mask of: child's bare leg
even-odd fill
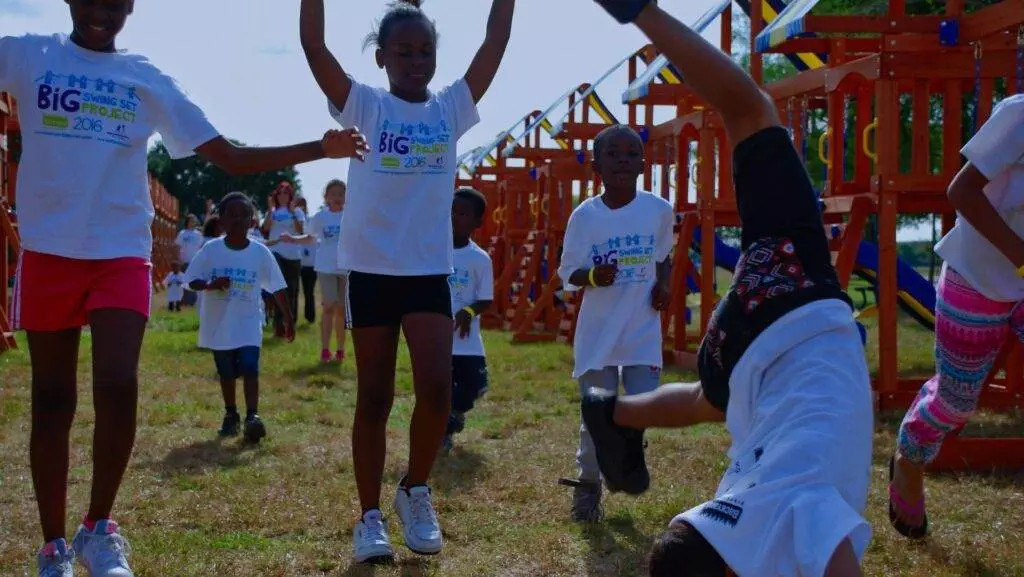
[[[451,356],[453,332],[450,318],[437,313],[413,313],[403,319],[402,326],[409,347],[416,401],[410,427],[410,451],[406,486],[426,484],[444,437],[451,409],[451,397],[452,365]]]
[[[89,314],[93,340],[93,378],[94,404],[96,416],[93,443],[93,481],[88,519],[97,520],[108,518],[130,459],[135,439],[138,392],[138,365],[147,321],[146,317],[136,311],[117,309],[98,309]]]
[[[81,329],[52,332],[27,331],[27,337],[32,368],[32,386],[30,452],[30,462],[33,484],[37,500],[44,541],[48,542],[65,536],[67,478],[69,463],[69,436],[77,405],[76,374]]]
[[[651,40],[654,45],[679,69],[688,87],[720,113],[730,140],[734,145],[763,129],[779,124],[778,114],[774,105],[748,74],[730,57],[672,16],[652,3],[640,13],[635,23]]]
[[[321,328],[321,350],[330,350],[330,341],[336,318],[336,304],[323,304]]]
[[[614,421],[616,425],[637,429],[660,428],[680,428],[706,422],[719,422],[724,420],[724,414],[710,404],[704,395],[699,383],[676,383],[664,385],[651,392],[635,395],[621,396],[615,402]]]
[[[845,539],[839,546],[834,553],[826,569],[825,577],[860,577],[862,574],[860,568],[860,564],[852,544],[849,539]]]
[[[353,461],[358,493],[363,513],[380,507],[380,496],[386,453],[386,425],[394,401],[395,373],[400,327],[393,326],[354,328],[353,335],[357,373],[357,400],[352,432]]]
[[[243,376],[243,387],[245,400],[246,404],[247,412],[258,410],[259,398],[259,379],[258,374],[247,374]]]
[[[337,347],[337,351],[344,351],[346,339],[346,314],[344,305],[340,304],[335,312],[336,316],[335,323],[335,328]]]
[[[236,396],[236,379],[222,376],[220,378],[220,383],[223,401],[224,401],[225,407],[237,407]]]

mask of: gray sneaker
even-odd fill
[[[72,542],[78,561],[88,570],[91,577],[133,577],[134,575],[128,564],[127,557],[130,551],[127,541],[120,535],[117,523],[108,519],[98,521],[92,531],[88,530],[84,525],[80,527]]]
[[[60,538],[45,544],[38,554],[38,577],[73,577],[73,565],[75,558],[74,550],[70,548],[64,538]]]
[[[601,521],[605,515],[601,505],[602,491],[602,485],[598,482],[593,482],[579,481],[574,487],[571,515],[574,522],[583,523],[596,523]]]

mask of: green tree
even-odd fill
[[[208,199],[216,202],[228,192],[241,191],[251,197],[260,209],[264,208],[266,196],[282,181],[291,181],[300,192],[301,185],[294,167],[269,172],[240,176],[232,176],[197,155],[173,161],[163,142],[159,142],[148,151],[148,169],[171,194],[178,198],[183,216],[190,213],[202,217]]]

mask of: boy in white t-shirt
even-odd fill
[[[437,29],[417,0],[391,3],[366,43],[375,47],[376,62],[387,74],[389,88],[376,88],[353,80],[325,44],[324,0],[301,0],[300,41],[314,77],[327,98],[331,115],[343,126],[366,128],[374,146],[364,163],[349,163],[349,192],[339,240],[338,266],[347,272],[350,319],[357,366],[357,399],[352,434],[354,471],[362,511],[353,531],[353,552],[356,563],[392,560],[394,556],[380,502],[386,455],[387,423],[394,398],[396,355],[400,334],[404,336],[412,359],[416,402],[410,425],[408,469],[399,481],[393,505],[402,523],[405,545],[416,554],[433,555],[443,550],[443,539],[428,481],[439,452],[450,412],[452,315],[448,277],[452,272],[451,201],[456,179],[458,140],[480,120],[476,106],[494,80],[510,36],[516,0],[492,0],[485,37],[463,77],[435,92],[429,88],[437,67]]]
[[[251,442],[257,442],[266,435],[266,428],[258,413],[260,348],[262,344],[264,316],[261,293],[262,289],[272,293],[284,317],[285,332],[288,342],[294,341],[294,320],[287,302],[286,283],[273,255],[268,248],[249,239],[248,232],[254,219],[255,208],[251,200],[242,193],[235,192],[225,196],[219,206],[219,216],[226,235],[207,243],[196,256],[187,274],[190,287],[197,291],[204,291],[203,307],[200,313],[199,346],[212,350],[220,380],[225,410],[220,436],[238,435],[241,422],[236,403],[236,379],[242,377],[246,407],[243,436]]]
[[[670,255],[673,248],[674,212],[669,202],[651,193],[637,191],[636,182],[644,167],[644,145],[639,135],[628,126],[616,125],[604,130],[595,138],[593,148],[593,169],[602,178],[604,194],[583,201],[572,213],[567,226],[558,274],[568,289],[585,287],[574,339],[574,374],[582,393],[594,387],[616,393],[621,381],[627,395],[651,391],[659,386],[663,354],[660,313],[669,303]],[[574,486],[571,516],[576,522],[595,522],[601,520],[601,475],[591,438],[585,424],[581,423],[579,448],[577,453],[578,481],[565,482]]]
[[[124,540],[110,516],[135,443],[138,390],[138,363],[152,302],[152,223],[154,216],[146,170],[148,143],[157,132],[173,158],[195,154],[234,175],[268,171],[324,158],[360,156],[366,143],[356,130],[328,134],[321,140],[283,147],[240,147],[221,135],[175,81],[143,56],[116,48],[116,39],[134,8],[133,0],[65,0],[73,27],[71,34],[0,36],[0,89],[18,100],[23,152],[18,171],[18,216],[22,246],[11,314],[13,326],[26,332],[32,369],[31,471],[44,543],[37,558],[40,576],[71,576],[76,558],[94,574],[130,575]],[[91,331],[95,421],[92,432],[92,475],[88,510],[71,546],[66,541],[68,459],[71,427],[76,411],[77,367],[82,326]],[[61,271],[61,282],[52,282],[55,269]]]
[[[326,184],[324,195],[324,207],[310,220],[308,234],[300,236],[282,235],[281,241],[301,244],[307,246],[316,243],[314,268],[318,275],[317,283],[321,286],[323,314],[321,328],[321,345],[320,362],[325,364],[344,361],[345,353],[347,287],[345,274],[337,266],[337,247],[346,195],[346,186],[343,181],[335,179]],[[333,359],[330,350],[331,334],[336,333],[337,347]]]
[[[181,272],[181,265],[175,261],[171,266],[173,270],[167,276],[164,281],[167,293],[168,305],[168,310],[172,312],[181,312],[181,304],[184,294],[184,287],[186,283],[186,278],[185,274]]]
[[[199,218],[192,214],[188,214],[186,218],[185,228],[179,232],[174,242],[178,248],[180,261],[182,264],[182,272],[187,271],[188,266],[192,259],[204,243],[203,236],[199,229]],[[192,291],[186,289],[182,299],[183,305],[188,306],[196,305],[196,294]]]
[[[488,390],[488,374],[479,316],[492,305],[494,284],[492,263],[489,254],[471,240],[471,235],[481,224],[486,211],[486,199],[481,193],[471,188],[462,188],[456,191],[452,205],[453,254],[454,272],[448,279],[451,291],[452,309],[455,313],[452,358],[452,408],[441,450],[451,451],[453,435],[464,430],[465,415]]]
[[[582,414],[595,443],[602,473],[610,489],[639,493],[650,482],[644,458],[643,429],[651,427],[678,427],[725,419],[732,441],[729,466],[713,499],[678,515],[652,548],[649,567],[651,576],[691,577],[734,573],[742,577],[843,577],[860,575],[859,563],[872,534],[864,515],[871,472],[873,425],[872,395],[863,346],[850,302],[837,279],[813,186],[772,101],[733,60],[649,0],[595,0],[622,23],[634,22],[679,69],[688,86],[720,114],[729,142],[734,143],[733,169],[737,210],[742,225],[741,254],[730,289],[717,306],[697,356],[700,383],[668,385],[646,394],[619,398],[599,390],[588,391],[582,402]]]
[[[890,465],[889,518],[898,533],[916,540],[927,536],[928,524],[924,498],[924,474],[926,466],[936,458],[947,435],[968,423],[1001,349],[1010,341],[1024,338],[1024,245],[1024,95],[1010,96],[996,106],[991,117],[961,151],[968,162],[950,184],[948,196],[959,217],[955,227],[936,245],[936,252],[944,262],[937,289],[936,323],[936,375],[923,386],[909,408],[899,428],[897,450]]]

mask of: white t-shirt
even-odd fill
[[[102,53],[80,48],[62,34],[46,36],[31,35],[0,38],[0,91],[10,92],[18,101],[24,151],[19,168],[18,214],[22,244],[26,250],[77,259],[150,258],[152,250],[151,224],[154,216],[147,171],[148,139],[158,131],[172,158],[190,156],[194,149],[218,136],[218,132],[175,82],[143,57],[124,52]]]
[[[481,300],[493,300],[494,283],[492,262],[490,256],[471,240],[468,245],[453,251],[454,271],[449,277],[449,282],[452,300],[452,311],[454,315],[463,308]],[[471,322],[471,330],[467,338],[461,338],[456,329],[453,339],[453,356],[485,356],[479,316],[475,316]]]
[[[317,245],[302,245],[302,257],[301,261],[302,267],[315,267],[316,257],[317,259],[318,249]]]
[[[249,230],[247,235],[250,240],[256,242],[260,244],[266,244],[266,240],[258,227],[254,227]]]
[[[651,293],[656,281],[657,264],[667,259],[673,248],[674,213],[669,202],[651,193],[638,192],[635,199],[625,206],[612,211],[599,196],[587,199],[574,210],[567,225],[561,262],[558,273],[568,289],[575,289],[568,280],[574,271],[600,264],[618,264],[619,274],[611,287],[586,287],[577,322],[574,344],[575,366],[572,377],[577,378],[588,371],[611,366],[647,365],[661,367],[663,354],[660,315],[652,306]]]
[[[452,256],[451,204],[455,188],[456,148],[459,138],[480,120],[468,85],[461,79],[437,93],[432,93],[425,103],[411,103],[398,99],[384,89],[368,87],[354,82],[343,112],[330,105],[331,115],[344,127],[359,126],[372,147],[364,162],[350,162],[348,190],[338,253],[339,268],[373,274],[410,276],[448,274],[453,271]]]
[[[169,302],[177,302],[182,300],[184,295],[184,286],[186,283],[186,275],[180,272],[176,273],[172,273],[168,274],[164,282],[167,292],[167,298]]]
[[[201,279],[209,282],[218,277],[228,277],[232,280],[229,289],[222,291],[204,291],[200,314],[199,347],[215,350],[231,350],[248,346],[261,346],[263,325],[265,320],[261,290],[273,293],[286,288],[285,280],[270,250],[263,244],[252,242],[243,250],[234,250],[226,246],[223,238],[218,238],[205,245],[196,256],[187,272],[189,283]]]
[[[962,154],[990,181],[983,192],[1003,218],[1018,235],[1024,236],[1024,95],[1014,95],[1000,102],[994,110],[992,116],[962,150]],[[937,254],[968,281],[979,293],[995,301],[1016,302],[1024,300],[1024,280],[1019,277],[1013,264],[961,216],[955,226],[935,247]]]
[[[333,274],[341,274],[337,261],[337,248],[341,225],[343,211],[333,212],[326,206],[310,219],[308,234],[317,239],[315,262],[313,266],[317,272]]]
[[[187,265],[206,241],[199,231],[186,229],[179,232],[175,241],[179,249],[179,257],[182,263]]]
[[[306,219],[304,212],[298,208],[293,211],[284,206],[273,210],[270,215],[271,223],[268,240],[273,241],[279,240],[282,234],[287,233],[294,235],[299,235],[297,223],[305,223]],[[278,243],[271,247],[272,251],[283,258],[290,260],[302,260],[303,246],[290,243]]]
[[[821,577],[837,545],[849,537],[858,558],[862,558],[871,539],[871,527],[864,518],[872,467],[873,413],[870,379],[860,335],[847,304],[837,300],[821,300],[802,307],[779,319],[755,339],[732,372],[726,424],[733,441],[728,453],[731,462],[717,490],[714,499],[680,514],[675,520],[690,522],[711,544],[738,575],[765,577]]]

